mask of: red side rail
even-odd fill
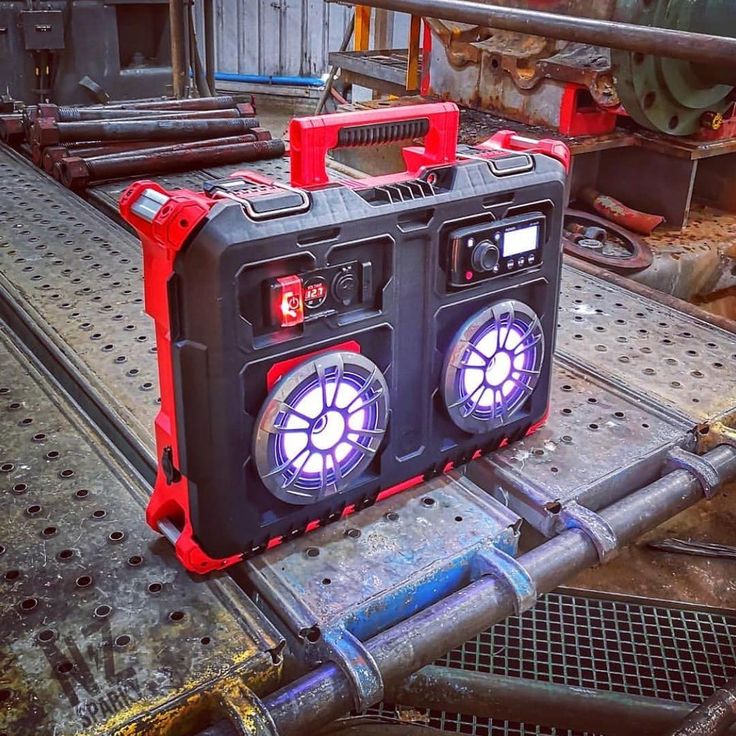
[[[156,531],[160,532],[160,521],[169,520],[182,530],[174,546],[177,556],[187,569],[200,573],[223,568],[240,560],[241,555],[223,559],[214,559],[205,554],[195,541],[189,513],[189,491],[187,479],[174,469],[180,467],[170,327],[170,308],[167,290],[173,272],[176,255],[192,231],[208,213],[213,203],[207,196],[187,191],[168,192],[153,181],[139,181],[127,188],[120,199],[120,211],[123,218],[135,228],[142,240],[144,260],[144,287],[145,309],[155,322],[161,403],[161,408],[155,421],[155,429],[158,464],[157,476],[153,493],[146,510],[147,523]],[[134,212],[133,206],[147,190],[166,197],[166,202],[150,221]]]

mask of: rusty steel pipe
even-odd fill
[[[703,703],[684,719],[678,727],[669,732],[669,736],[721,736],[726,733],[730,733],[729,729],[736,721],[736,678],[733,678],[719,688]]]
[[[727,37],[630,24],[577,16],[563,15],[533,10],[485,4],[468,0],[359,0],[361,5],[415,15],[460,22],[485,27],[553,38],[651,55],[685,60],[700,65],[714,65],[723,70],[733,70],[736,66],[736,39]]]
[[[187,77],[185,25],[185,7],[184,0],[169,0],[169,20],[173,94],[178,100],[185,96]]]
[[[121,109],[154,110],[210,110],[231,108],[237,104],[237,100],[231,95],[221,95],[219,96],[194,98],[149,100],[140,102],[119,102],[103,105],[93,106],[89,109],[110,109],[114,108]]]
[[[270,134],[260,137],[254,129],[253,133],[229,137],[186,142],[177,144],[172,141],[166,143],[146,141],[136,142],[118,142],[103,144],[91,144],[87,146],[50,146],[43,150],[43,169],[53,176],[55,164],[64,159],[70,157],[87,158],[103,156],[122,155],[143,150],[154,153],[160,150],[189,150],[214,146],[238,144],[270,139]]]
[[[248,133],[260,125],[256,118],[215,119],[162,119],[109,121],[88,121],[61,123],[47,119],[38,119],[34,125],[33,133],[34,139],[42,145],[56,145],[60,143],[95,140],[102,141],[122,141],[141,140],[156,141],[213,138]]]
[[[53,119],[59,122],[75,122],[91,120],[122,119],[183,119],[248,117],[254,115],[254,110],[251,104],[240,103],[228,108],[219,108],[215,110],[185,110],[169,109],[163,110],[112,108],[81,108],[64,106],[60,107],[50,104],[39,106],[39,117]]]
[[[285,153],[285,144],[281,139],[250,142],[232,145],[219,145],[183,150],[177,147],[153,153],[149,151],[136,152],[130,155],[117,155],[94,157],[86,159],[75,157],[64,159],[58,163],[62,183],[72,189],[84,189],[91,181],[129,177],[143,175],[154,175],[204,167],[247,162],[279,157]]]

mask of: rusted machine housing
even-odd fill
[[[548,127],[570,136],[604,134],[615,129],[617,114],[628,114],[641,126],[672,135],[692,135],[702,127],[718,127],[734,93],[727,72],[702,65],[542,37],[427,18],[423,92],[453,99],[461,104],[495,112],[519,122]],[[593,3],[576,0],[494,0],[494,4],[553,13],[720,35],[735,34],[733,16],[724,0],[688,2],[665,0],[643,3],[632,0],[603,0]]]

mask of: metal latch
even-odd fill
[[[220,197],[233,200],[242,205],[248,217],[256,221],[295,214],[308,210],[310,206],[310,199],[306,192],[278,182],[272,181],[267,182],[252,181],[244,177],[230,177],[223,179],[204,182],[202,186],[204,192],[213,197]]]

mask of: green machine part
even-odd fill
[[[701,65],[679,60],[611,49],[612,65],[618,93],[625,110],[636,122],[644,127],[672,135],[690,135],[697,131],[705,113],[723,113],[734,98],[735,72],[710,65]],[[613,21],[725,36],[736,36],[736,0],[618,0]]]

